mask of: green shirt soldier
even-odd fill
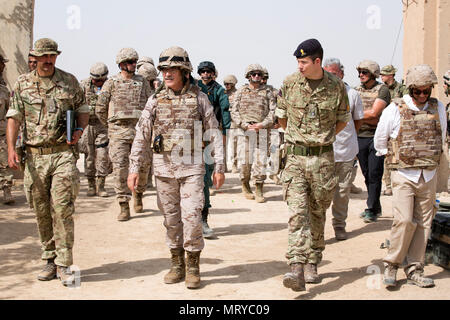
[[[317,283],[319,279],[317,272],[317,265],[322,261],[322,252],[325,248],[324,233],[325,218],[326,210],[330,206],[336,184],[333,144],[336,134],[346,127],[346,123],[350,120],[349,105],[346,90],[343,82],[333,75],[323,70],[322,66],[323,52],[321,44],[315,39],[309,39],[300,44],[294,54],[297,59],[299,71],[287,77],[284,82],[277,103],[276,115],[282,127],[285,131],[285,139],[287,146],[287,159],[286,166],[282,174],[283,188],[283,197],[287,202],[290,211],[288,246],[286,257],[291,268],[291,272],[286,274],[283,279],[284,286],[295,291],[305,291],[305,283]]]
[[[388,86],[390,92],[391,98],[392,99],[398,98],[402,98],[403,96],[404,95],[408,93],[406,86],[401,83],[397,82],[395,79],[395,77],[397,70],[393,65],[388,65],[384,67],[383,67],[380,72],[381,78],[384,84]]]
[[[74,149],[89,121],[89,109],[85,102],[83,90],[74,76],[55,67],[56,58],[60,53],[56,42],[47,38],[36,40],[32,53],[38,61],[36,70],[20,76],[15,84],[7,117],[8,164],[12,168],[18,170],[19,158],[15,148],[19,128],[23,124],[24,142],[26,149],[26,157],[24,177],[24,184],[27,197],[32,203],[37,219],[39,235],[43,250],[42,259],[47,260],[47,264],[42,272],[38,275],[38,279],[45,281],[58,277],[64,285],[72,285],[75,279],[69,268],[73,262],[72,250],[74,241],[74,224],[72,216],[75,210],[74,204],[79,190],[79,173],[76,165],[77,153]],[[74,110],[76,117],[77,125],[70,143],[66,135],[65,116],[68,110]]]

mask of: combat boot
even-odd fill
[[[265,199],[263,195],[263,187],[264,183],[256,183],[256,202],[259,203],[264,203],[265,201]]]
[[[11,191],[11,187],[4,187],[3,191],[4,197],[3,203],[6,205],[14,204],[15,202],[15,201],[12,195]]]
[[[250,200],[254,200],[255,198],[254,194],[252,193],[251,188],[249,182],[250,181],[242,181],[242,192],[244,195],[246,199]]]
[[[185,275],[186,269],[184,256],[185,252],[183,248],[178,248],[174,249],[170,249],[171,255],[171,263],[172,263],[170,271],[164,277],[164,283],[168,284],[172,284],[177,283],[181,281],[185,278]]]
[[[295,263],[290,266],[291,268],[291,272],[285,274],[283,278],[283,285],[287,288],[289,288],[296,292],[305,291],[304,265],[300,263]]]
[[[60,279],[63,285],[66,286],[71,285],[75,283],[75,277],[73,273],[71,271],[69,267],[57,266],[57,275],[58,279]]]
[[[96,196],[96,182],[95,178],[88,178],[88,185],[87,196],[90,197]]]
[[[188,289],[195,289],[200,287],[200,267],[199,269],[200,255],[201,251],[193,252],[186,251],[187,255],[187,268],[186,275],[185,284]]]
[[[317,269],[317,264],[307,263],[304,268],[304,274],[305,282],[308,283],[319,283],[320,281],[320,277],[318,276]]]
[[[97,180],[97,195],[100,197],[108,197],[108,194],[105,189],[105,177],[98,177]]]
[[[383,277],[383,284],[387,287],[391,287],[396,286],[396,278],[397,274],[398,266],[394,265],[389,263],[390,264],[386,264]]]
[[[277,174],[272,174],[274,175],[270,175],[270,179],[272,179],[276,185],[280,185],[282,184],[280,179]]]
[[[435,285],[433,280],[430,278],[425,277],[423,274],[423,269],[421,268],[416,268],[416,269],[410,272],[407,276],[407,283],[409,284],[413,284],[423,288],[433,287]]]
[[[49,281],[55,278],[56,278],[56,271],[57,267],[55,263],[54,264],[54,259],[48,259],[47,262],[42,271],[38,274],[37,279],[41,281]]]
[[[127,202],[121,202],[119,203],[121,210],[121,211],[117,218],[117,220],[122,222],[123,221],[128,221],[130,218],[130,212],[129,203]]]
[[[143,211],[143,204],[142,200],[143,194],[141,193],[136,192],[133,194],[134,204],[134,209],[136,213],[142,213]]]
[[[390,196],[394,195],[393,194],[393,193],[391,188],[386,188],[383,193],[383,195]]]
[[[341,241],[346,240],[348,236],[347,237],[347,233],[345,229],[346,228],[340,227],[336,227],[335,229],[334,227],[335,237],[337,241]]]

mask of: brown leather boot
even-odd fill
[[[265,201],[265,199],[263,195],[263,187],[264,183],[257,183],[256,186],[256,196],[255,198],[257,203],[264,203]]]
[[[4,197],[3,203],[6,205],[14,204],[15,202],[15,201],[12,195],[11,191],[11,187],[7,186],[9,187],[4,187],[3,191]]]
[[[185,283],[187,288],[190,289],[195,289],[200,287],[200,268],[199,270],[200,255],[201,251],[193,252],[186,251],[187,255],[187,267]]]
[[[117,220],[122,222],[123,221],[128,221],[130,218],[130,212],[129,203],[127,202],[121,202],[119,203],[121,210],[121,211],[117,218]]]
[[[347,233],[344,227],[336,227],[335,229],[334,227],[335,237],[337,241],[342,241],[347,239],[348,237]]]
[[[304,269],[304,264],[299,263],[295,263],[290,266],[291,268],[291,272],[285,274],[283,278],[283,285],[287,288],[289,288],[296,292],[304,291],[306,290],[305,286]]]
[[[109,196],[105,189],[105,177],[98,177],[97,180],[97,195],[100,197],[107,197]]]
[[[306,263],[304,270],[305,282],[308,283],[318,283],[320,282],[320,278],[317,273],[317,264]]]
[[[42,271],[38,274],[37,279],[41,281],[49,281],[55,278],[56,278],[56,271],[57,267],[55,263],[54,264],[54,259],[48,259],[47,262]]]
[[[250,185],[248,180],[242,180],[242,192],[246,199],[250,200],[254,200],[255,198],[254,194],[252,193]]]
[[[135,192],[133,195],[134,203],[134,209],[136,213],[142,213],[143,211],[143,203],[142,201],[143,195],[144,194]]]
[[[177,283],[181,281],[185,278],[186,269],[184,256],[185,252],[183,248],[178,248],[174,249],[170,249],[171,255],[171,268],[169,272],[164,277],[164,283],[168,284],[172,284]]]
[[[87,196],[90,197],[96,196],[96,182],[95,178],[88,178],[88,185]]]

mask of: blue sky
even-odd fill
[[[162,50],[175,45],[185,48],[188,52],[196,73],[198,64],[205,59],[214,62],[219,71],[219,83],[227,73],[236,75],[239,81],[238,86],[247,83],[243,75],[246,67],[252,63],[259,63],[269,70],[270,76],[269,83],[280,88],[284,77],[296,71],[296,61],[293,52],[304,39],[315,38],[321,42],[325,52],[325,57],[339,57],[346,68],[346,81],[353,86],[358,84],[356,65],[365,58],[377,61],[381,67],[392,62],[399,70],[397,74],[398,81],[402,76],[402,48],[403,30],[401,30],[399,41],[394,56],[394,48],[401,24],[402,14],[402,2],[390,0],[355,1],[345,0],[338,1],[250,0],[209,1],[201,0],[182,1],[178,0],[164,1],[68,0],[37,0],[35,9],[34,40],[44,37],[49,37],[57,41],[62,52],[57,62],[58,67],[75,75],[80,80],[88,76],[90,66],[97,61],[107,63],[111,76],[119,71],[115,61],[116,54],[122,47],[134,47],[140,55],[152,57],[156,62]]]

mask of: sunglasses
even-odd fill
[[[257,72],[253,72],[249,74],[252,76],[258,76],[262,77],[262,74]]]
[[[202,69],[201,71],[200,69],[200,74],[205,73],[212,73],[214,72],[208,69]]]
[[[367,75],[371,73],[370,72],[366,70],[359,70],[358,73],[358,75],[363,74],[363,75]]]
[[[413,95],[420,96],[422,94],[426,96],[431,94],[431,89],[420,90],[418,89],[414,89],[412,90],[413,94]]]
[[[137,62],[137,60],[126,60],[128,61],[124,61],[124,63],[129,64],[136,64]]]

